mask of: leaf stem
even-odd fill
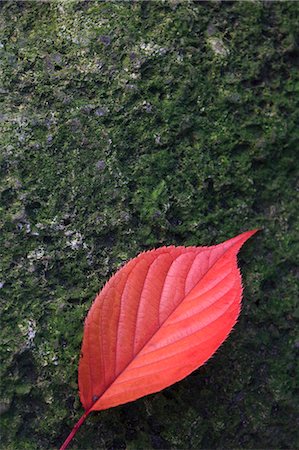
[[[71,432],[60,448],[60,450],[64,450],[66,449],[80,427],[84,422],[91,411],[89,408],[83,415],[74,426]]]

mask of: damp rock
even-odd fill
[[[25,208],[22,208],[14,214],[12,216],[12,220],[13,222],[17,222],[22,224],[23,223],[27,223],[27,216],[25,210]]]
[[[208,42],[213,51],[215,55],[219,56],[224,57],[228,56],[229,52],[229,50],[224,44],[221,38],[217,37],[210,37],[208,40]]]
[[[67,241],[66,245],[70,247],[71,247],[72,250],[77,250],[81,248],[82,246],[85,247],[83,241],[83,236],[78,232],[72,232],[72,237],[71,239]],[[64,233],[68,236],[70,232],[69,230],[68,232]]]
[[[214,24],[210,23],[207,28],[207,34],[208,36],[212,36],[216,34],[217,30]]]
[[[33,250],[27,254],[27,258],[30,260],[39,260],[43,258],[45,254],[45,250],[41,247],[38,248]]]
[[[159,145],[160,143],[161,145],[161,136],[159,135],[155,135],[155,143]]]
[[[149,103],[145,101],[143,102],[143,106],[144,110],[148,113],[151,113],[152,111],[152,105]]]
[[[34,339],[36,335],[37,330],[36,329],[36,322],[34,319],[30,319],[25,322],[19,324],[18,327],[25,338],[26,339],[25,346],[26,349],[32,348],[34,345]]]
[[[89,104],[85,104],[87,105],[82,106],[81,111],[82,112],[86,114],[91,114],[89,113],[93,110],[93,106]]]
[[[5,413],[10,409],[11,403],[11,399],[5,398],[0,400],[0,415],[1,415]]]
[[[99,39],[101,43],[102,42],[105,46],[108,46],[111,42],[111,38],[109,36],[105,35],[101,35]]]
[[[107,112],[107,109],[105,108],[97,108],[95,111],[95,115],[99,117],[105,116]]]
[[[71,121],[71,128],[73,132],[80,131],[81,127],[81,123],[79,119],[76,118]]]
[[[97,160],[96,167],[96,168],[100,171],[104,170],[106,166],[106,164],[104,160],[99,160],[98,162]]]

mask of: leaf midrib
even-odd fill
[[[134,361],[149,343],[156,334],[163,326],[164,324],[179,306],[184,300],[193,290],[203,278],[225,254],[235,246],[239,241],[233,243],[233,245],[226,249],[221,255],[208,269],[202,276],[198,282],[181,301],[179,304],[178,303],[163,322],[162,322],[157,330],[155,330],[148,340],[142,347],[133,357],[123,369],[106,388],[101,394],[97,400],[92,404],[88,410],[91,411],[93,408],[101,399],[116,381],[128,368]],[[217,245],[208,247],[200,247],[204,249],[211,251],[223,243]],[[173,264],[181,254],[171,263]],[[165,247],[166,249],[174,246],[168,246],[170,247]],[[181,246],[185,249],[186,247]],[[152,261],[151,265],[154,263]]]

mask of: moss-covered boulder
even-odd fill
[[[205,366],[169,389],[127,405],[91,415],[72,444],[77,449],[114,449],[295,448],[299,438],[294,421],[298,411],[296,400],[295,353],[299,346],[295,323],[298,318],[296,257],[298,253],[298,200],[296,196],[296,169],[298,165],[298,2],[285,2],[101,1],[60,1],[49,2],[11,1],[1,2],[0,37],[1,80],[0,205],[0,293],[2,301],[0,402],[2,445],[6,450],[52,448],[60,445],[82,412],[77,391],[77,370],[84,318],[96,293],[116,269],[140,251],[162,245],[207,245],[223,241],[243,231],[261,226],[264,230],[239,254],[245,288],[242,315],[229,340]]]

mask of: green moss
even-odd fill
[[[3,2],[1,9],[1,44],[2,96],[0,169],[1,285],[2,306],[0,400],[3,446],[7,449],[53,448],[60,445],[82,412],[77,391],[77,370],[84,318],[96,293],[119,266],[143,250],[162,245],[205,245],[219,242],[250,228],[260,227],[264,229],[239,255],[245,287],[242,315],[230,338],[209,362],[184,381],[160,393],[90,417],[74,441],[73,448],[295,448],[298,438],[294,420],[298,411],[295,394],[295,353],[298,346],[294,322],[298,318],[296,265],[298,228],[297,221],[296,179],[298,138],[298,52],[297,25],[298,7],[296,2],[146,2],[56,2],[37,4],[33,2]]]

